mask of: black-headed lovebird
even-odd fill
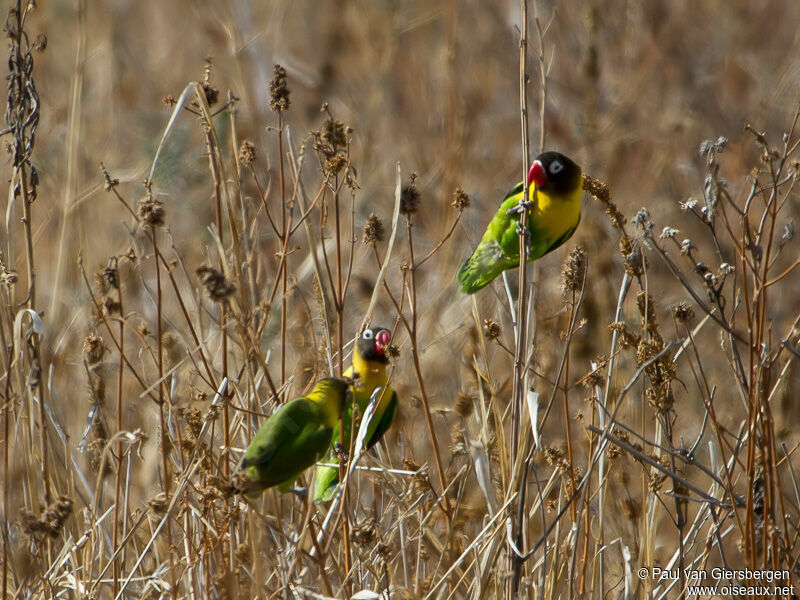
[[[297,398],[281,406],[259,429],[236,468],[231,485],[234,492],[244,494],[254,501],[264,489],[278,485],[281,492],[287,492],[304,470],[314,465],[330,446],[332,433],[338,422],[346,401],[348,384],[345,380],[336,378],[325,378],[316,383],[312,390],[304,397]]]
[[[355,403],[358,409],[355,426],[352,423],[353,403],[348,402],[343,414],[345,452],[349,450],[351,433],[357,436],[362,418],[376,388],[381,387],[373,416],[368,425],[364,445],[366,449],[373,447],[390,427],[395,417],[397,408],[397,394],[387,383],[386,367],[388,363],[387,349],[391,340],[391,332],[386,328],[366,328],[355,343],[352,366],[346,371],[345,376],[353,378],[355,390]],[[314,502],[327,501],[334,497],[339,481],[339,468],[320,465],[316,471],[313,498]],[[326,463],[339,464],[335,450],[331,449],[322,462]],[[333,447],[340,442],[338,423],[331,439]]]
[[[542,153],[532,162],[528,175],[530,207],[527,220],[529,260],[536,260],[565,243],[572,235],[578,226],[580,219],[580,200],[582,192],[582,169],[569,158],[557,152],[548,151]],[[489,224],[480,242],[470,258],[462,264],[457,274],[457,279],[463,292],[471,295],[486,286],[505,270],[519,266],[519,247],[518,228],[520,221],[520,213],[511,210],[518,205],[523,193],[523,181],[507,193],[498,211]]]

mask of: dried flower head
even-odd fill
[[[53,538],[58,537],[65,522],[72,512],[73,502],[70,498],[61,495],[57,500],[50,504],[44,512],[38,517],[33,513],[24,509],[21,514],[21,518],[22,528],[25,534],[32,538],[40,541],[46,536]]]
[[[213,267],[203,265],[196,269],[196,273],[200,279],[211,299],[216,302],[222,302],[236,291],[236,285],[226,279],[223,273]]]
[[[407,215],[415,214],[419,205],[420,193],[416,186],[417,173],[412,173],[410,177],[410,183],[402,189],[401,196],[400,213]]]
[[[363,228],[362,243],[365,245],[369,245],[374,246],[378,243],[383,241],[385,232],[383,224],[380,218],[372,212],[368,218]]]
[[[148,195],[149,196],[139,201],[138,208],[138,214],[142,222],[146,225],[153,227],[162,226],[164,223],[165,212],[162,203]]]
[[[254,144],[248,140],[244,140],[241,145],[239,152],[239,160],[242,165],[246,167],[251,166],[255,162],[256,158],[256,152]]]
[[[664,227],[659,237],[661,239],[671,239],[675,237],[680,231],[676,229],[668,226]]]
[[[561,275],[562,285],[562,289],[565,294],[571,292],[577,292],[582,288],[586,273],[586,254],[582,246],[579,245],[571,251],[562,269]]]
[[[609,325],[609,329],[617,333],[618,335],[618,343],[622,349],[627,349],[636,348],[641,340],[640,336],[634,332],[631,331],[624,322],[617,322]]]
[[[201,83],[201,85],[203,91],[207,102],[209,106],[211,106],[217,103],[219,98],[219,90],[211,85],[209,81],[205,81]]]
[[[484,327],[485,333],[487,337],[490,341],[494,341],[498,339],[502,334],[502,326],[497,322],[490,318],[484,319]]]
[[[351,535],[354,543],[363,548],[370,548],[375,542],[377,538],[377,521],[373,518],[369,518],[362,523],[353,526]]]
[[[102,274],[103,278],[108,286],[113,289],[119,289],[119,277],[117,263],[116,259],[112,258],[108,265],[104,270]]]
[[[465,209],[469,207],[471,201],[470,198],[464,191],[461,187],[457,187],[454,193],[453,199],[452,206],[456,208],[461,212]]]
[[[161,102],[165,105],[169,107],[173,107],[177,104],[177,100],[176,99],[172,94],[165,95],[167,96],[162,97]]]
[[[680,247],[681,254],[686,255],[690,255],[691,251],[696,248],[689,238],[682,240]]]
[[[282,112],[288,110],[290,106],[290,91],[287,82],[287,71],[281,66],[276,64],[274,67],[274,74],[273,78],[269,83],[270,105],[271,109],[276,112]]]
[[[672,307],[672,311],[674,319],[679,322],[684,324],[689,322],[693,319],[694,315],[694,310],[688,302],[683,301],[676,305]]]
[[[693,198],[689,198],[684,201],[678,203],[682,211],[691,211],[696,207],[698,203],[697,199]]]
[[[462,417],[468,417],[473,411],[475,400],[473,396],[464,392],[459,392],[456,399],[455,408],[456,412]]]
[[[583,189],[598,200],[607,205],[610,203],[610,193],[607,186],[602,182],[583,173],[582,182]]]
[[[91,334],[84,339],[83,346],[83,352],[89,365],[93,365],[99,363],[102,359],[105,353],[106,348],[101,337],[94,334]]]

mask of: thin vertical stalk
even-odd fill
[[[518,459],[520,426],[522,418],[522,410],[525,376],[524,368],[527,326],[526,294],[527,282],[527,257],[528,243],[527,234],[529,191],[527,168],[530,162],[529,133],[528,134],[527,59],[528,14],[527,0],[520,0],[521,18],[520,41],[520,106],[521,140],[523,159],[523,196],[520,202],[519,269],[516,314],[517,330],[514,363],[512,398],[511,465]],[[515,597],[517,593],[523,560],[515,553],[509,552],[512,576],[507,586],[508,597]],[[516,531],[514,537],[517,547],[521,546],[523,531],[523,522],[516,522]]]
[[[163,380],[163,336],[162,293],[161,278],[157,240],[157,230],[155,225],[151,225],[151,238],[153,246],[156,275],[157,332],[158,395],[159,415],[161,442],[161,452],[162,486],[166,505],[170,505],[170,480],[168,459],[169,447],[169,436],[165,413],[165,406],[166,400],[164,390],[165,384]],[[171,519],[167,518],[165,528],[168,547],[171,594],[173,598],[177,597],[177,582],[174,559],[174,554],[170,549],[172,545]]]
[[[281,279],[281,306],[280,329],[280,375],[281,387],[286,383],[286,357],[287,299],[288,267],[287,263],[288,258],[285,254],[287,250],[290,232],[287,225],[287,216],[285,196],[285,182],[283,148],[283,125],[282,112],[278,111],[278,143],[279,179],[282,223],[281,240],[283,249]]]
[[[113,551],[115,555],[112,566],[113,580],[113,597],[116,597],[119,591],[120,566],[124,563],[124,555],[121,551],[118,556],[120,527],[119,521],[120,513],[120,494],[121,490],[123,450],[122,440],[119,434],[123,430],[122,407],[122,401],[124,370],[124,363],[122,355],[124,351],[124,333],[125,332],[123,302],[121,284],[119,277],[119,269],[117,268],[116,282],[117,286],[117,300],[121,317],[119,325],[119,360],[117,376],[116,405],[116,431],[118,440],[116,447],[116,461],[117,465],[115,477],[115,492],[112,539]],[[124,529],[122,535],[123,539],[125,535]]]

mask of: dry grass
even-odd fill
[[[80,2],[11,8],[8,19],[7,181],[1,256],[3,597],[343,598],[367,590],[393,598],[678,598],[692,580],[640,580],[639,567],[709,569],[716,567],[787,570],[798,581],[800,498],[797,470],[800,333],[800,273],[794,224],[800,217],[798,194],[798,3],[782,1],[755,3],[530,2],[528,26],[520,28],[520,4],[512,2],[297,3]],[[359,457],[343,497],[333,508],[270,490],[255,505],[229,494],[230,471],[263,419],[318,378],[348,367],[350,341],[366,321],[395,328],[391,381],[401,400],[398,418],[378,450]],[[470,298],[458,293],[453,277],[507,190],[524,173],[520,129],[520,34],[527,30],[531,155],[544,142],[575,157],[587,174],[581,226],[569,244],[530,267],[518,288],[517,272]]]

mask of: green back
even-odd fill
[[[257,433],[242,459],[239,468],[244,470],[248,479],[257,487],[263,489],[276,485],[286,483],[291,485],[304,470],[314,465],[328,447],[332,429],[326,426],[319,406],[305,398],[298,398],[286,404],[270,417]]]

